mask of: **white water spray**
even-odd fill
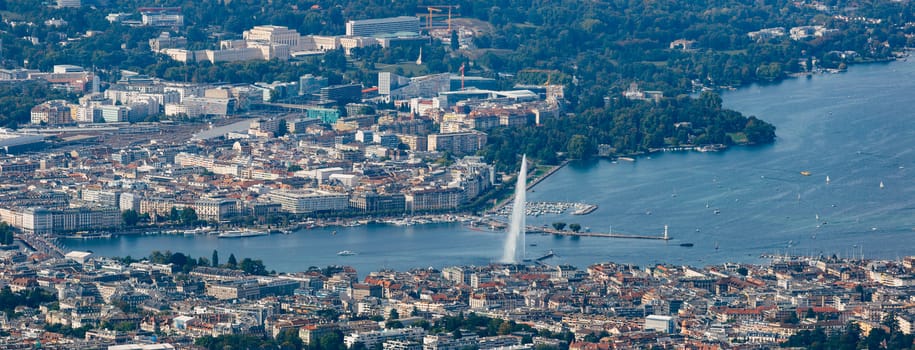
[[[512,212],[508,235],[505,244],[502,262],[507,263],[518,263],[524,260],[525,254],[525,244],[526,196],[526,181],[527,167],[526,156],[523,156],[520,171],[517,180]]]

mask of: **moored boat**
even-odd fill
[[[226,231],[222,232],[217,235],[218,238],[237,238],[252,237],[268,235],[269,234],[267,231],[247,230],[232,230],[230,231]]]
[[[83,239],[109,238],[111,238],[113,234],[106,232],[98,232],[80,231],[71,236],[62,236],[62,238]]]
[[[200,227],[183,231],[184,234],[187,235],[206,234],[212,231],[213,229],[212,227],[206,226],[204,227]]]

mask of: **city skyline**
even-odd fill
[[[907,60],[915,41],[915,2],[896,1],[856,4],[832,1],[609,3],[593,6],[572,2],[536,4],[517,0],[426,4],[364,1],[304,3],[286,0],[236,2],[59,0],[37,6],[17,0],[4,2],[0,30],[0,277],[0,347],[67,349],[529,349],[911,348],[915,342],[915,256],[909,208],[915,207],[909,112],[915,65]]]

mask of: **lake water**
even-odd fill
[[[847,73],[790,80],[775,85],[753,86],[722,94],[726,106],[749,115],[755,115],[776,125],[778,138],[775,144],[757,147],[738,147],[717,153],[686,152],[653,154],[633,162],[600,160],[572,163],[528,192],[528,201],[577,201],[598,204],[600,208],[587,216],[549,215],[528,218],[528,224],[543,225],[558,221],[578,223],[592,231],[660,235],[668,224],[671,241],[555,237],[529,233],[527,255],[535,258],[551,248],[557,256],[546,262],[583,266],[602,261],[641,264],[660,262],[698,266],[729,261],[757,263],[763,253],[818,254],[846,256],[863,253],[867,257],[894,258],[915,253],[915,187],[912,180],[915,169],[915,62],[895,62],[852,67]],[[153,250],[171,250],[209,258],[215,248],[224,261],[230,253],[263,260],[270,270],[296,271],[338,263],[353,266],[362,274],[382,268],[404,270],[416,267],[485,264],[499,260],[505,233],[475,231],[456,223],[406,227],[383,225],[305,230],[294,234],[234,239],[175,236],[131,236],[108,239],[65,241],[70,249],[91,250],[104,256],[146,256]],[[342,249],[357,252],[354,256],[337,256]],[[680,243],[693,243],[694,247],[681,247]]]

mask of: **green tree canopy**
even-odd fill
[[[9,245],[13,243],[14,239],[14,235],[12,226],[5,222],[0,220],[0,244]]]
[[[228,259],[226,264],[228,268],[232,268],[233,269],[237,267],[237,260],[233,253],[230,253],[230,255]]]
[[[122,219],[125,226],[131,227],[136,226],[140,219],[139,214],[135,210],[129,209],[122,212]]]

